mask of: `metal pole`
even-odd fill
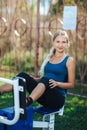
[[[40,5],[40,0],[37,0],[37,11],[36,24],[36,38],[35,51],[35,76],[38,76],[38,66],[39,52],[39,32],[40,18],[40,9],[39,11]]]

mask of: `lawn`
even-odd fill
[[[56,114],[55,125],[55,130],[70,130],[68,129],[73,130],[83,130],[81,129],[87,130],[87,99],[79,98],[75,96],[70,96],[69,94],[66,99],[65,108],[64,107],[64,112],[63,116],[60,116]],[[0,96],[0,109],[8,107],[13,106],[13,95],[11,91],[10,93],[4,94]],[[40,115],[36,114],[35,117],[36,120],[38,120],[42,117]],[[38,105],[38,103],[33,103],[33,105]],[[38,130],[40,130],[39,128]]]

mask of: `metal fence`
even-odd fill
[[[83,2],[79,0],[77,0],[76,4],[74,0],[67,2],[67,0],[60,0],[62,1],[56,0],[49,0],[48,1],[49,3],[47,6],[45,2],[48,0],[45,0],[13,0],[15,1],[9,0],[1,0],[0,3],[0,76],[3,77],[8,77],[8,75],[11,77],[16,73],[20,71],[24,71],[28,73],[33,73],[37,76],[38,75],[38,71],[41,64],[47,53],[50,49],[52,44],[52,36],[51,36],[58,28],[62,28],[63,13],[63,9],[65,5],[76,5],[78,8],[77,24],[76,29],[75,31],[69,30],[67,30],[68,34],[69,34],[71,46],[70,45],[69,53],[75,57],[77,65],[77,75],[79,78],[80,83],[79,84],[83,86],[87,86],[87,83],[84,84],[84,79],[87,78],[87,74],[86,76],[87,70],[87,0]],[[41,9],[41,4],[43,4],[44,9],[42,10],[42,14],[40,13]],[[46,12],[47,8],[48,6],[48,12]]]

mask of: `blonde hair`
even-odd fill
[[[44,68],[47,63],[50,59],[55,53],[55,51],[56,51],[54,47],[53,46],[50,50],[49,54],[47,56],[43,62],[40,69],[38,74],[41,76],[45,75],[44,74]],[[66,37],[68,45],[68,48],[70,46],[69,42],[69,38],[67,32],[63,30],[58,30],[54,33],[53,38],[53,42],[55,40],[57,36],[62,35],[63,36],[64,35]]]
[[[54,52],[54,48],[53,46],[50,50],[49,54],[48,54],[42,64],[38,74],[41,76],[45,75],[44,74],[44,68],[45,66],[52,56]]]
[[[65,37],[67,41],[69,47],[70,45],[69,38],[67,32],[61,29],[62,30],[57,30],[54,34],[53,38],[53,42],[56,38],[56,37],[60,35],[65,36]]]

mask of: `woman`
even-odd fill
[[[34,78],[27,74],[22,72],[17,75],[26,79],[26,81],[27,91],[29,92],[29,96],[26,98],[26,102],[28,106],[29,105],[33,102],[36,101],[42,105],[48,108],[53,109],[59,109],[64,105],[66,96],[67,94],[67,89],[70,89],[74,87],[75,77],[75,62],[73,57],[69,56],[66,52],[66,51],[69,46],[69,40],[68,36],[66,32],[62,30],[59,30],[54,34],[53,39],[53,47],[50,53],[47,57],[45,61],[43,63],[40,72],[42,72],[43,75],[42,76],[38,81],[34,79]]]

